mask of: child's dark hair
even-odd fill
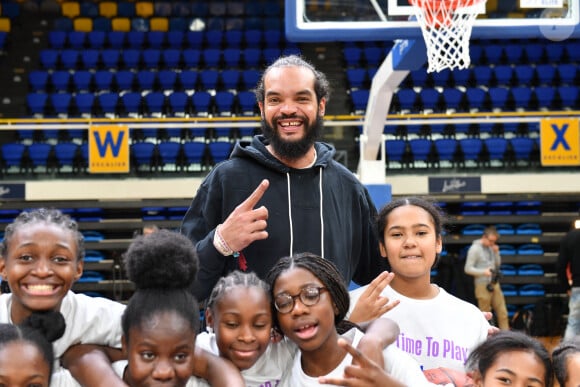
[[[206,305],[210,310],[214,310],[214,308],[227,291],[238,286],[242,286],[247,288],[252,287],[257,287],[263,289],[269,300],[270,298],[269,286],[253,272],[243,272],[236,270],[223,277],[220,278],[214,287],[209,297]]]
[[[390,213],[397,208],[404,206],[410,205],[422,208],[424,210],[432,217],[436,235],[439,239],[443,235],[445,224],[445,216],[442,209],[437,205],[435,201],[428,198],[420,197],[407,197],[405,198],[395,199],[382,207],[377,216],[376,227],[380,243],[384,245],[384,233],[387,226],[387,220]],[[433,266],[436,266],[439,260],[439,255],[438,253]]]
[[[52,342],[63,336],[66,327],[64,318],[60,312],[50,311],[45,312],[34,312],[21,323],[17,325],[5,323],[0,324],[0,348],[12,342],[19,341],[24,341],[30,343],[38,348],[47,364],[49,369],[49,375],[52,375],[54,364],[54,354]]]
[[[305,252],[288,257],[281,258],[272,268],[267,275],[266,281],[270,287],[270,293],[273,300],[274,298],[274,285],[279,276],[285,271],[294,268],[302,268],[309,271],[321,281],[326,288],[331,297],[333,303],[336,307],[338,312],[335,316],[335,325],[340,333],[349,329],[355,325],[344,319],[349,309],[350,303],[350,298],[349,293],[343,278],[334,264],[330,261],[314,254]],[[273,316],[274,324],[278,326],[276,309],[273,309]]]
[[[44,222],[49,223],[70,231],[74,234],[77,244],[77,258],[80,262],[84,257],[84,236],[79,232],[78,225],[70,216],[63,214],[60,210],[51,208],[39,208],[21,212],[5,229],[4,238],[0,246],[0,256],[5,256],[10,242],[15,232],[20,228],[27,225]]]
[[[303,67],[311,70],[315,77],[315,82],[314,87],[318,103],[323,97],[328,101],[330,94],[330,85],[325,74],[319,71],[310,63],[299,56],[295,55],[289,55],[287,56],[283,56],[279,58],[267,67],[254,90],[255,95],[258,102],[264,102],[265,98],[265,89],[264,80],[266,76],[272,68],[291,67]]]
[[[130,299],[122,318],[122,328],[125,337],[128,341],[130,328],[141,325],[155,315],[165,312],[176,313],[189,322],[193,331],[197,332],[199,328],[199,306],[189,289],[195,278],[198,268],[198,257],[194,246],[188,238],[176,232],[168,230],[160,230],[154,233],[137,237],[130,245],[124,257],[128,278],[135,283],[136,291]]]
[[[569,357],[576,354],[580,354],[580,338],[576,337],[568,340],[563,341],[555,348],[552,353],[552,360],[554,371],[555,376],[560,386],[564,386],[568,379],[569,374],[567,364]]]
[[[466,368],[467,372],[472,372],[477,371],[483,377],[491,366],[501,354],[511,351],[521,351],[534,354],[544,366],[545,370],[545,386],[552,386],[553,375],[552,364],[549,352],[541,343],[532,337],[520,331],[500,331],[487,339],[483,342],[470,353],[466,362]]]

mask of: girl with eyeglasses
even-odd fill
[[[273,309],[268,285],[253,272],[234,271],[220,279],[214,287],[208,300],[205,314],[208,332],[197,334],[196,345],[230,360],[239,368],[247,386],[277,386],[283,373],[287,370],[298,350],[295,344],[277,334],[273,328]],[[367,358],[362,352],[373,358],[379,354],[385,346],[393,342],[398,334],[398,327],[389,319],[377,319],[368,329],[356,352],[361,355],[356,359],[364,362]],[[308,296],[304,296],[304,302],[308,302]],[[309,297],[316,298],[315,294]],[[354,351],[350,346],[349,350]]]
[[[415,387],[431,385],[426,379],[419,366],[413,359],[392,344],[382,351],[383,359],[381,363],[364,361],[358,365],[352,365],[353,355],[357,359],[357,354],[346,348],[344,340],[356,347],[363,334],[354,324],[344,320],[349,307],[350,300],[347,288],[333,263],[310,253],[304,253],[283,258],[272,268],[267,277],[275,309],[274,320],[284,335],[299,347],[300,352],[294,359],[290,369],[285,373],[279,386],[318,386],[322,383],[341,385],[351,385],[352,378],[358,378],[358,385],[371,386],[411,386]]]

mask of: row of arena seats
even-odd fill
[[[277,17],[266,17],[246,18],[238,17],[234,18],[214,17],[203,19],[195,17],[154,17],[150,19],[139,17],[116,17],[112,18],[102,17],[78,17],[73,19],[66,17],[57,18],[53,23],[53,29],[61,31],[112,31],[116,30],[123,31],[128,31],[132,30],[141,31],[177,31],[200,30],[204,29],[209,30],[250,30],[254,29],[269,30],[280,29],[283,24],[279,16]]]
[[[382,133],[390,137],[401,138],[405,139],[415,137],[428,137],[432,138],[443,137],[453,137],[457,138],[468,137],[479,137],[483,138],[492,137],[504,137],[508,138],[513,137],[522,136],[535,138],[539,136],[540,128],[539,122],[515,122],[487,122],[465,123],[441,124],[407,125],[385,125]]]
[[[232,68],[247,69],[260,67],[266,63],[270,63],[282,54],[300,54],[300,49],[296,46],[290,45],[284,49],[273,47],[263,49],[257,48],[238,49],[234,48],[222,49],[217,48],[197,49],[192,48],[182,49],[140,49],[136,48],[124,49],[111,48],[105,49],[44,49],[40,51],[39,57],[40,67],[46,70],[62,70],[117,69],[121,70],[128,69],[196,69],[200,68],[209,69]]]
[[[413,89],[400,89],[394,94],[391,112],[395,113],[445,112],[519,111],[540,110],[577,110],[579,106],[579,89],[575,86],[566,85],[557,87],[549,86],[527,87],[523,86],[515,87],[469,87],[464,90],[457,88],[446,88],[441,91],[431,88],[424,88],[417,92]],[[359,89],[350,92],[353,114],[363,114],[366,109],[370,91],[366,89]]]
[[[285,43],[283,31],[278,27],[273,29],[226,30],[188,31],[177,30],[165,31],[63,31],[56,30],[50,31],[47,36],[49,47],[55,49],[71,48],[76,49],[93,48],[97,49],[108,48],[198,48],[211,47],[215,48],[221,46],[234,48],[249,47],[259,48],[264,47],[279,47]]]
[[[487,86],[535,86],[576,85],[579,77],[578,67],[576,63],[564,63],[562,64],[540,64],[534,65],[526,64],[519,65],[475,66],[461,70],[443,70],[439,72],[427,73],[424,68],[411,71],[403,82],[402,87],[410,88],[417,87],[423,88],[428,87],[464,87]],[[369,89],[371,82],[378,68],[350,68],[345,70],[347,85],[350,90],[363,89]]]
[[[47,93],[37,92],[27,94],[27,105],[32,116],[39,117],[111,117],[154,117],[225,116],[253,116],[257,114],[257,107],[254,94],[249,91],[234,93],[230,91],[219,91],[214,94],[204,91],[197,91],[192,94],[182,91],[176,91],[166,94],[160,91],[154,91],[145,93],[137,92],[105,92],[98,94],[88,92],[70,93]]]
[[[176,141],[166,141],[155,143],[145,142],[135,142],[130,145],[131,168],[135,171],[180,171],[193,169],[200,172],[228,158],[233,146],[231,141],[214,141],[207,143],[203,141],[188,141],[183,143]],[[8,143],[1,146],[1,158],[2,170],[3,174],[19,173],[77,173],[88,169],[88,143],[80,144],[69,142],[60,142],[54,145],[46,143],[35,143],[27,145],[20,143]]]
[[[502,41],[472,40],[469,48],[471,64],[475,66],[484,65],[503,65],[508,64],[519,65],[549,63],[555,64],[568,63],[577,63],[580,59],[580,42],[576,39],[570,39],[559,42],[546,41]],[[347,68],[377,66],[377,53],[383,48],[372,43],[346,43],[343,49],[344,62]]]
[[[490,167],[511,165],[516,166],[529,166],[539,162],[539,140],[528,137],[514,137],[510,139],[499,137],[492,137],[487,139],[475,138],[464,138],[460,139],[448,138],[429,139],[425,138],[416,138],[407,140],[401,139],[389,139],[385,141],[385,149],[387,164],[387,168],[402,168],[406,166],[418,168],[435,167],[457,167],[461,168],[476,167]]]
[[[138,71],[124,70],[115,71],[103,70],[92,71],[84,70],[71,71],[65,70],[34,70],[29,73],[28,78],[30,92],[70,92],[74,93],[90,91],[95,92],[114,91],[118,92],[129,91],[144,91],[148,90],[161,91],[167,91],[222,90],[243,91],[255,89],[261,75],[259,71],[251,69],[244,70],[230,69],[221,71],[210,69],[198,71],[192,70],[177,71],[173,70],[142,70]]]
[[[253,17],[266,16],[279,16],[283,10],[277,1],[218,1],[212,0],[211,2],[191,1],[96,1],[84,1],[68,1],[61,3],[61,15],[66,17],[73,18],[80,16],[91,17],[101,16],[110,18],[117,16],[132,17],[136,16],[146,18],[157,16],[167,17],[174,16],[197,16],[201,17],[212,16],[219,17],[230,16],[234,17],[245,16]]]

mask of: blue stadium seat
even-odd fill
[[[558,64],[564,62],[565,56],[565,47],[564,43],[553,41],[548,44],[544,44],[544,49],[546,54],[546,58],[549,63],[553,63]]]
[[[124,91],[130,91],[134,89],[134,86],[136,77],[134,72],[129,70],[120,70],[112,74],[114,79],[116,89],[121,92]]]
[[[184,70],[178,73],[178,80],[180,85],[183,90],[192,90],[196,89],[198,75],[197,71],[191,70]]]
[[[126,49],[121,51],[121,66],[125,69],[138,69],[140,66],[142,55],[141,50],[137,49]]]
[[[111,19],[104,17],[97,17],[92,19],[93,21],[93,31],[101,31],[106,33],[112,30],[112,26]]]
[[[525,86],[511,87],[511,94],[514,100],[515,110],[522,110],[526,111],[534,108],[536,106],[532,106],[532,101],[534,94],[534,92],[532,88]]]
[[[155,158],[154,158],[156,147],[154,143],[148,142],[135,142],[130,145],[130,151],[133,162],[131,164],[134,169],[138,171],[145,169],[148,169],[150,173],[156,166]]]
[[[105,47],[106,41],[106,32],[104,31],[91,31],[86,33],[86,41],[89,47],[91,48],[98,49],[102,49]]]
[[[257,68],[261,65],[262,61],[262,52],[261,48],[255,47],[250,47],[243,49],[242,54],[244,64],[244,68],[248,69]]]
[[[491,84],[493,73],[493,71],[491,67],[485,65],[481,66],[477,66],[472,69],[472,71],[474,78],[474,82],[476,86],[488,86]]]
[[[488,64],[497,64],[503,61],[504,51],[503,46],[496,44],[486,44],[483,49],[485,58]]]
[[[514,67],[514,71],[515,81],[516,84],[522,86],[532,86],[535,80],[536,73],[535,68],[530,65],[526,64],[525,65],[521,64],[523,65],[518,65]]]
[[[483,235],[486,226],[482,224],[469,224],[471,225],[464,226],[461,230],[461,235],[468,236],[479,236]]]
[[[402,166],[405,162],[404,157],[406,153],[407,141],[400,139],[389,139],[385,141],[385,155],[387,162],[387,167],[390,168],[394,167],[396,165],[393,163],[397,163],[397,166]]]
[[[483,147],[483,140],[479,138],[463,138],[458,140],[460,149],[461,149],[463,156],[462,164],[466,167],[468,163],[479,165],[481,159],[480,155]]]
[[[440,110],[440,101],[441,95],[437,89],[431,88],[423,88],[419,93],[419,103],[421,107],[421,110],[426,111],[432,111],[436,112]]]
[[[112,117],[117,115],[118,104],[119,100],[119,95],[114,92],[104,92],[106,93],[99,94],[97,98],[100,109],[101,115]]]
[[[136,81],[139,89],[143,91],[146,90],[153,90],[154,88],[157,77],[157,72],[149,70],[144,70],[136,72]]]
[[[149,48],[161,49],[165,46],[167,34],[163,31],[149,31],[145,33],[146,35],[146,41]]]
[[[121,55],[121,51],[118,49],[111,48],[113,49],[105,49],[101,51],[101,58],[105,69],[118,69],[121,65],[120,61]]]
[[[219,91],[215,94],[214,99],[216,107],[216,113],[220,116],[232,116],[234,113],[234,108],[235,96],[233,92],[229,91]]]
[[[203,62],[206,68],[219,68],[221,63],[222,57],[222,50],[218,48],[205,48],[207,49],[202,50],[202,56]]]
[[[222,161],[226,160],[229,156],[233,147],[233,143],[226,141],[213,141],[208,144],[209,153],[211,158],[211,164],[214,165]]]
[[[210,111],[210,107],[212,102],[212,97],[210,93],[205,91],[196,91],[192,96],[192,103],[193,113],[198,116],[205,116],[209,115]]]
[[[26,145],[19,143],[5,143],[0,146],[2,158],[2,168],[5,174],[13,169],[17,169],[20,173],[23,169],[23,165],[22,163],[24,154],[26,150]]]
[[[157,144],[159,156],[159,166],[163,170],[167,171],[168,169],[173,170],[177,170],[178,164],[178,159],[180,155],[181,149],[181,143],[176,141],[163,141]]]
[[[58,70],[53,72],[52,73],[50,79],[52,87],[55,92],[66,92],[70,89],[71,73],[66,70]]]
[[[432,143],[431,140],[424,138],[415,138],[408,141],[408,142],[413,165],[415,167],[428,167],[430,163]]]
[[[225,70],[221,72],[220,76],[222,84],[224,89],[232,91],[236,91],[238,88],[240,82],[241,74],[239,70],[235,69],[228,69],[230,70]]]
[[[263,41],[263,31],[260,29],[247,29],[243,31],[244,35],[244,39],[245,45],[247,47],[261,47],[261,45]]]
[[[573,109],[578,109],[578,86],[559,86],[557,89],[558,95],[562,104],[562,108]]]
[[[443,108],[445,110],[456,112],[462,111],[464,102],[464,95],[462,91],[456,88],[444,88],[442,92]]]
[[[84,49],[87,42],[87,32],[81,31],[69,31],[68,34],[67,38],[68,46],[73,49],[81,50]]]
[[[144,109],[144,115],[148,115],[150,117],[162,117],[165,113],[165,96],[163,92],[150,92],[144,96],[144,100],[145,104]]]
[[[173,91],[168,97],[168,109],[167,116],[177,116],[184,117],[190,113],[190,99],[189,95],[185,92]]]
[[[107,45],[111,48],[117,49],[121,49],[125,47],[127,42],[127,32],[123,31],[111,31],[107,32]]]
[[[182,49],[184,44],[185,38],[185,34],[184,30],[178,30],[170,27],[170,30],[166,33],[167,37],[167,43],[169,47],[169,48],[176,49]]]
[[[74,105],[79,116],[84,117],[89,117],[93,115],[94,103],[95,97],[94,93],[90,92],[79,92],[75,94],[73,99]]]
[[[509,43],[504,46],[504,51],[508,64],[515,64],[524,63],[525,58],[524,55],[524,43]]]
[[[108,91],[112,90],[113,82],[113,73],[109,71],[105,70],[100,70],[95,72],[93,77],[95,85],[96,90],[101,91]]]
[[[205,39],[205,35],[204,31],[187,31],[185,35],[185,37],[186,45],[190,48],[196,49],[200,49],[203,47]]]
[[[409,88],[407,89],[400,89],[396,92],[395,97],[401,110],[405,111],[414,112],[417,101],[417,92],[413,89]]]
[[[524,44],[524,50],[526,57],[526,63],[543,63],[545,54],[544,51],[544,45],[539,43],[530,43],[532,42]]]
[[[381,64],[385,57],[385,52],[382,47],[374,46],[363,46],[362,56],[365,62],[367,67],[371,66],[375,66],[377,67]]]
[[[58,50],[50,49],[42,49],[39,54],[39,58],[40,64],[42,68],[48,70],[57,68],[60,59],[60,55]]]
[[[214,69],[202,69],[199,74],[199,79],[202,87],[206,90],[213,90],[217,89],[218,82],[219,78],[219,71]]]
[[[445,87],[449,86],[451,82],[451,70],[447,69],[443,69],[443,70],[437,72],[433,72],[430,74],[432,79],[433,83],[434,86]]]
[[[493,68],[493,76],[495,81],[495,85],[506,86],[510,86],[513,81],[514,71],[511,65],[498,65]]]
[[[44,143],[33,143],[28,146],[28,154],[31,162],[30,169],[33,172],[37,172],[39,168],[43,170],[48,173],[49,168],[49,157],[53,148],[52,144]]]
[[[351,91],[351,99],[353,107],[353,114],[360,114],[365,113],[370,93],[368,89],[359,89]]]
[[[555,84],[557,69],[555,65],[549,64],[538,64],[535,68],[536,72],[536,76],[538,80],[538,85],[542,86],[551,86]]]
[[[571,86],[576,85],[577,73],[578,73],[577,68],[578,67],[576,63],[562,63],[557,65],[557,72],[560,83],[560,85],[569,85]]]
[[[490,106],[492,110],[500,110],[502,111],[511,110],[508,105],[510,94],[510,89],[506,87],[490,87],[488,90]]]
[[[159,86],[161,90],[167,90],[171,91],[175,89],[175,87],[177,80],[177,73],[172,70],[160,70],[157,74],[157,79]]]
[[[438,166],[440,166],[441,162],[447,162],[454,166],[455,160],[458,143],[455,138],[441,138],[433,140],[434,144],[437,154]]]
[[[68,70],[73,70],[77,69],[80,57],[80,51],[73,49],[65,49],[60,51],[60,59],[61,67]]]
[[[502,236],[507,235],[514,235],[515,233],[514,226],[510,224],[502,223],[494,225],[498,234]],[[502,216],[499,214],[504,214],[511,215],[511,210],[509,207],[505,209],[500,207],[498,212],[495,212],[495,207],[493,210],[491,206],[490,206],[490,210],[487,215],[497,215]],[[491,205],[493,203],[488,203]]]
[[[48,32],[47,39],[48,39],[49,47],[52,49],[62,49],[66,47],[68,43],[67,39],[68,35],[69,34],[65,31],[59,30],[53,30]]]
[[[535,145],[534,139],[527,137],[512,137],[509,141],[513,150],[514,154],[515,161],[524,161],[529,162],[531,158],[531,155]]]
[[[161,64],[161,50],[154,48],[150,48],[142,50],[142,61],[145,68],[150,69],[158,69]]]
[[[512,213],[513,202],[509,201],[490,201],[487,206],[488,206],[488,215],[503,216],[511,215]],[[503,230],[505,236],[508,231]]]
[[[72,99],[72,95],[69,93],[62,92],[50,94],[50,103],[52,107],[54,114],[59,117],[68,117]]]
[[[543,232],[540,225],[537,223],[525,223],[517,226],[515,232],[516,235],[542,235]]]
[[[142,113],[141,107],[142,101],[141,92],[128,92],[121,95],[120,99],[121,105],[121,111],[120,115],[132,117],[140,117]]]
[[[536,100],[537,100],[537,108],[541,110],[550,110],[554,107],[554,103],[556,95],[556,89],[551,86],[539,86],[534,88],[533,92]]]
[[[201,56],[201,51],[198,49],[189,48],[182,51],[182,56],[184,64],[184,67],[190,69],[196,69],[200,66]]]
[[[50,72],[43,70],[33,70],[29,72],[28,79],[29,87],[32,92],[47,92],[49,85]]]
[[[257,105],[255,96],[253,92],[249,91],[240,91],[237,95],[238,102],[240,110],[241,116],[255,116],[256,112]]]
[[[268,65],[272,63],[279,58],[282,54],[282,52],[280,48],[276,46],[277,47],[267,47],[262,50],[262,56],[264,61],[266,65]]]
[[[44,116],[47,103],[48,99],[48,93],[39,92],[35,93],[27,93],[27,105],[29,113],[34,116],[40,117]]]
[[[237,48],[230,47],[223,50],[223,59],[225,67],[230,68],[239,68],[240,66],[241,61],[242,53],[241,49]]]
[[[68,170],[73,171],[76,165],[76,160],[77,154],[79,150],[79,145],[75,143],[71,142],[59,142],[54,145],[54,151],[57,164],[56,166],[58,171],[61,172],[64,170]]]
[[[178,69],[181,65],[181,50],[174,48],[170,48],[162,51],[161,54],[161,63],[163,68],[170,69]]]
[[[256,87],[260,79],[261,75],[259,71],[254,69],[247,69],[242,71],[241,77],[242,85],[244,90],[250,90]]]
[[[367,81],[366,77],[367,73],[365,68],[347,68],[346,71],[346,75],[348,86],[351,90],[356,89],[364,88]]]
[[[224,42],[226,46],[227,47],[231,48],[233,47],[237,47],[241,46],[243,38],[243,33],[241,29],[230,29],[225,31],[224,36]]]
[[[80,61],[82,65],[81,69],[89,70],[98,68],[100,61],[100,51],[96,49],[85,49],[81,51],[80,57]]]

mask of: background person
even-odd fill
[[[481,238],[473,241],[468,251],[464,269],[467,274],[474,277],[475,294],[480,310],[487,312],[492,312],[492,307],[497,320],[498,326],[501,330],[509,330],[509,323],[505,299],[498,280],[494,273],[499,273],[499,269],[501,264],[501,258],[497,242],[499,238],[499,234],[494,226],[490,226],[485,229]]]
[[[569,295],[569,309],[567,325],[564,335],[564,340],[570,339],[580,334],[580,229],[573,229],[566,234],[562,239],[560,243],[557,270],[558,278],[563,290],[567,291]]]
[[[206,299],[219,278],[236,269],[255,272],[262,279],[279,258],[301,252],[312,252],[332,261],[338,268],[341,275],[348,283],[352,280],[360,284],[367,284],[382,271],[384,263],[378,252],[378,242],[373,229],[373,220],[377,212],[367,190],[352,172],[333,159],[335,149],[329,144],[318,142],[323,129],[323,118],[329,95],[329,86],[326,76],[300,57],[294,55],[280,58],[266,69],[256,88],[256,96],[261,113],[262,135],[255,136],[250,144],[237,143],[230,158],[215,166],[200,187],[182,222],[181,232],[195,243],[201,261],[194,294],[200,301]]]

